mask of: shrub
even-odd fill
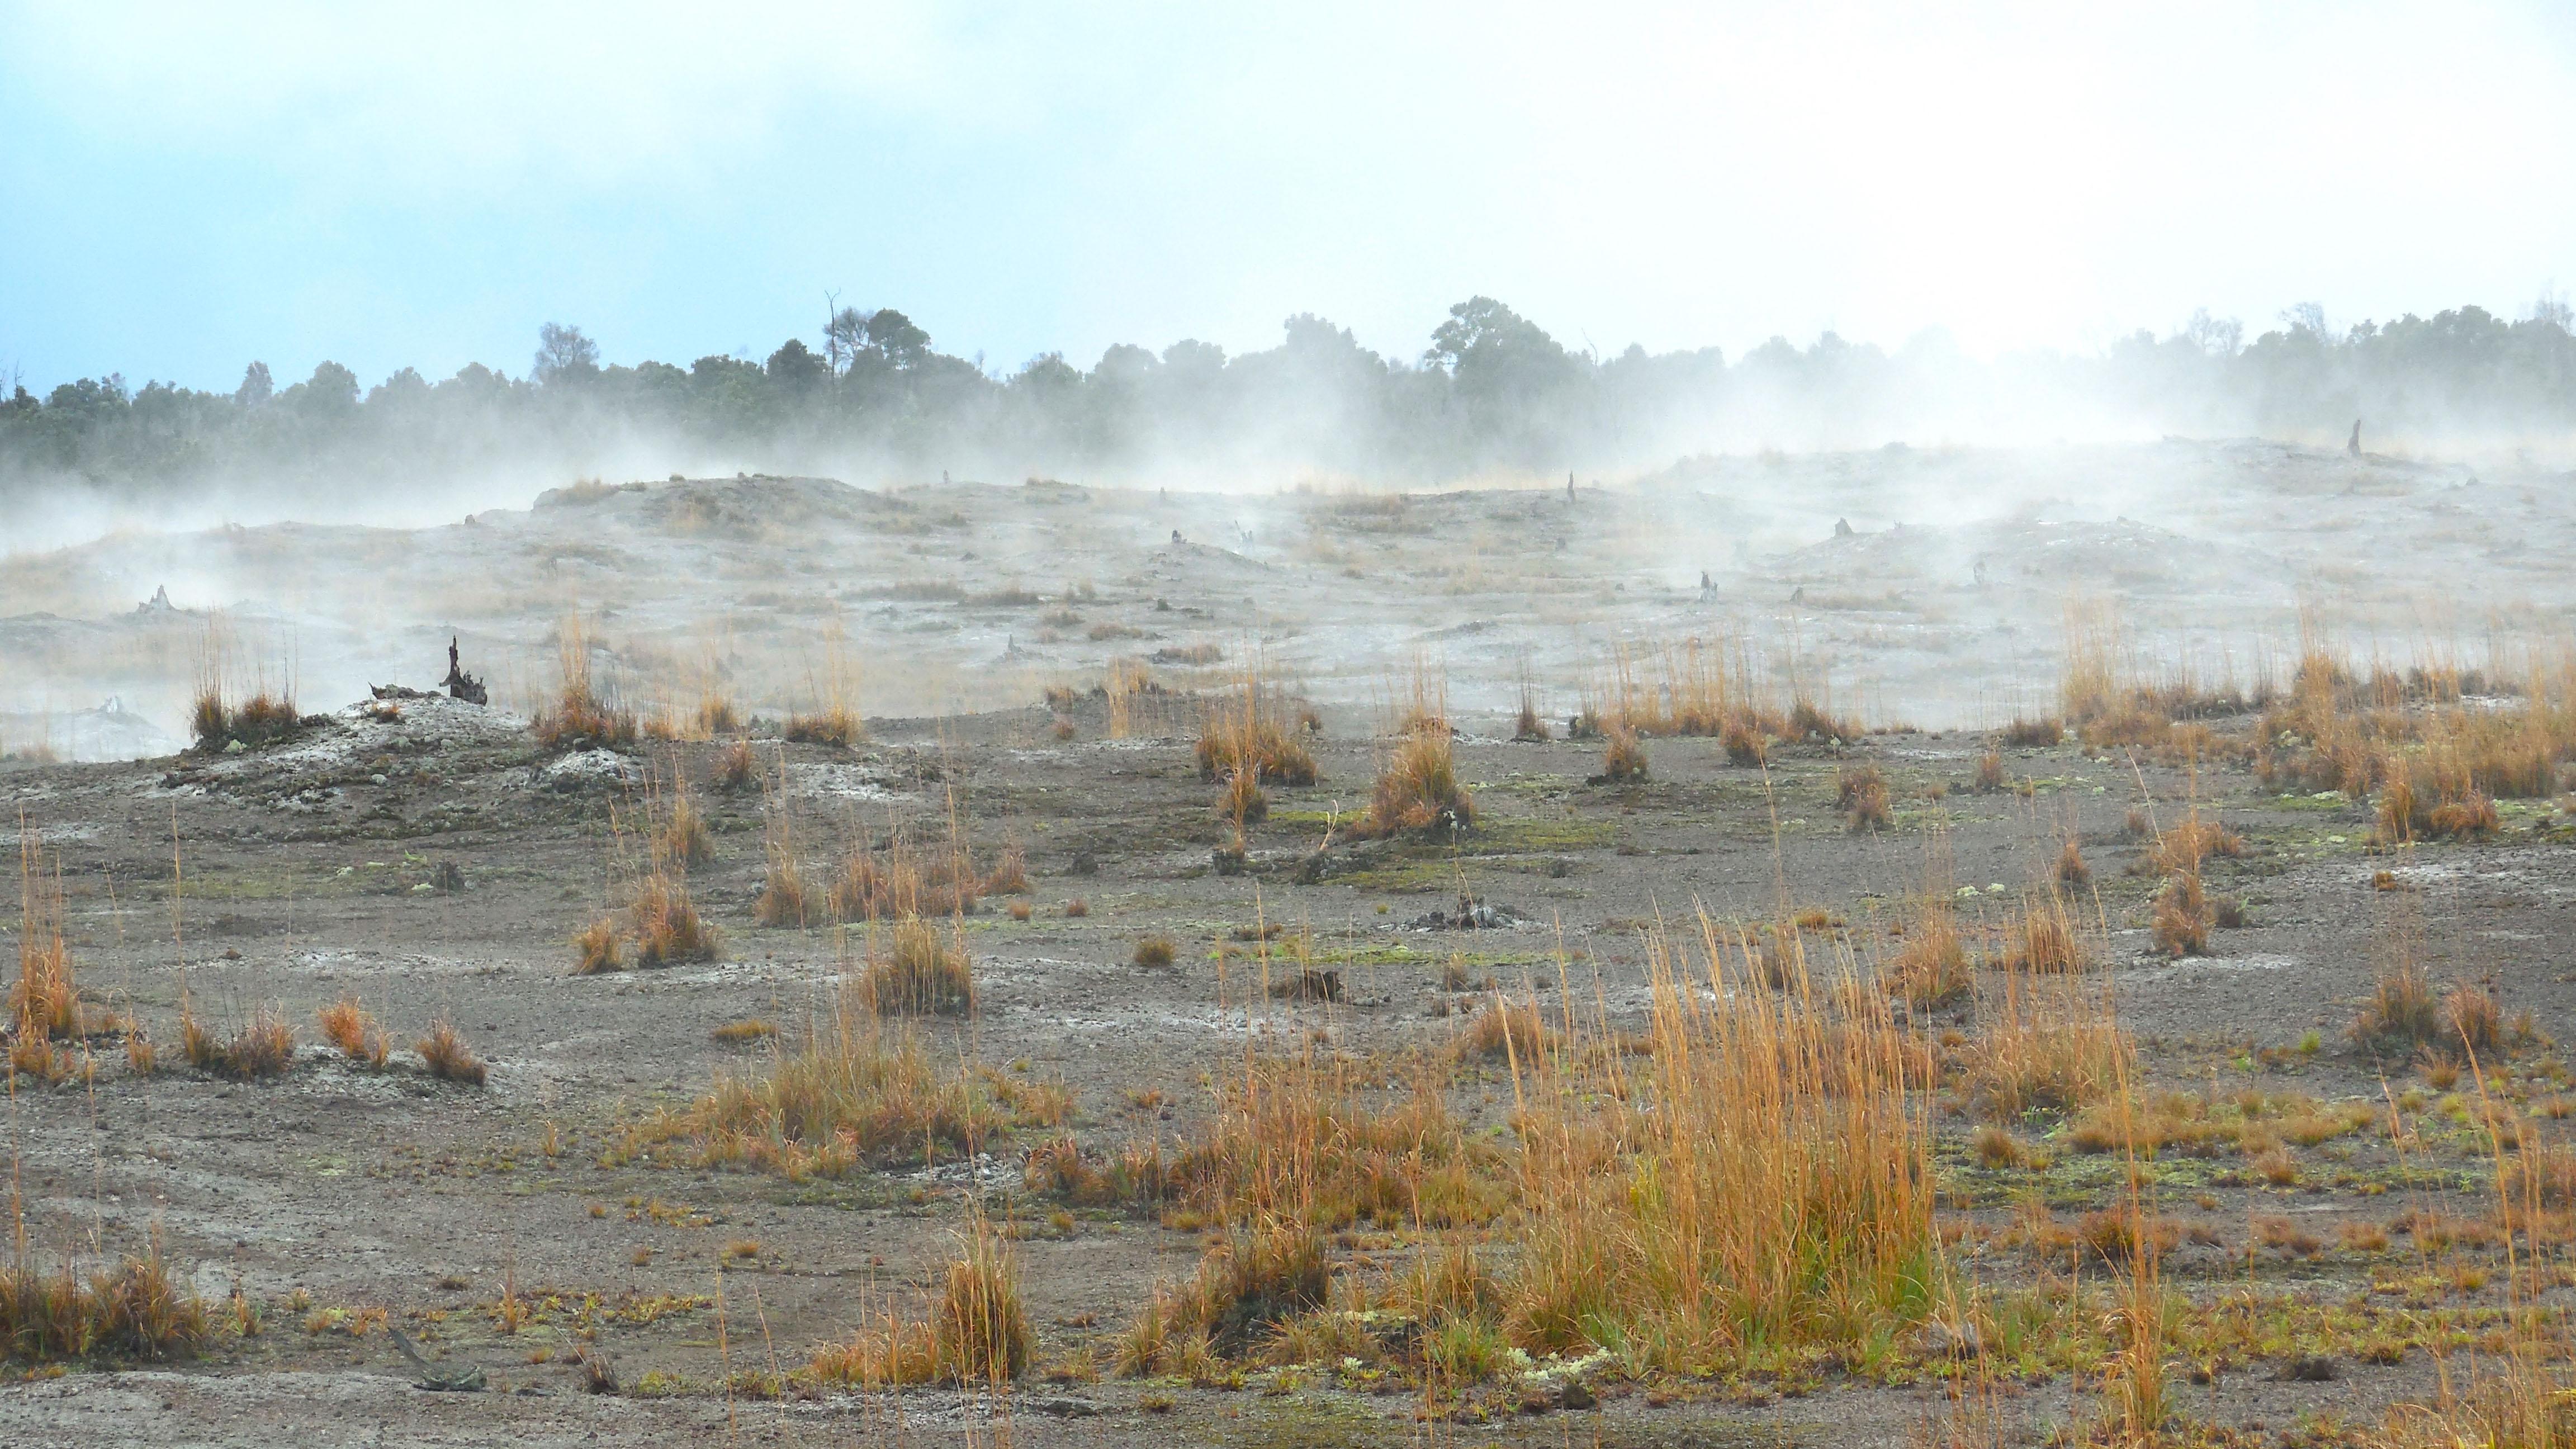
[[[916,917],[899,921],[893,929],[891,951],[870,960],[859,982],[860,1000],[879,1015],[951,1015],[971,1011],[975,994],[971,965],[961,943],[948,941],[932,923]]]
[[[2003,789],[2006,783],[2006,773],[2003,756],[1999,750],[1990,749],[1979,756],[1976,778],[1976,789],[1990,793]]]
[[[477,1086],[485,1085],[487,1073],[486,1064],[474,1055],[449,1020],[442,1016],[433,1021],[428,1032],[414,1044],[429,1074],[435,1078]]]
[[[1133,959],[1136,966],[1154,969],[1168,968],[1174,963],[1177,953],[1177,944],[1170,936],[1158,933],[1140,939],[1135,948]]]
[[[1089,907],[1083,898],[1077,897],[1068,901],[1063,908],[1064,914],[1067,918],[1083,918],[1089,915]]]
[[[1257,770],[1239,768],[1228,775],[1217,804],[1217,813],[1222,818],[1246,824],[1266,820],[1269,805],[1268,797],[1259,785]]]

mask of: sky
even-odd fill
[[[1893,347],[1933,327],[1976,356],[2040,347],[2089,351],[2134,328],[2174,331],[2200,306],[2263,330],[2290,304],[2318,300],[2336,323],[2476,303],[2511,315],[2576,273],[2576,6],[2459,4],[1163,5],[132,5],[0,3],[0,370],[35,387],[106,372],[229,390],[254,357],[287,383],[332,358],[371,383],[405,365],[436,379],[473,360],[522,374],[544,321],[582,326],[611,363],[769,350],[818,331],[827,301],[907,311],[941,348],[1006,372],[1049,350],[1088,366],[1108,344],[1202,338],[1237,352],[1276,345],[1286,315],[1318,312],[1389,355],[1415,357],[1451,302],[1497,296],[1577,348],[1748,346],[1831,331]]]

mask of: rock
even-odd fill
[[[1569,1379],[1563,1385],[1558,1397],[1559,1406],[1568,1410],[1585,1410],[1597,1407],[1597,1397],[1581,1379]]]
[[[2283,1361],[2278,1367],[2275,1377],[2280,1382],[2330,1382],[2339,1378],[2339,1370],[2335,1360],[2329,1355],[2300,1355]]]

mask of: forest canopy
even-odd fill
[[[230,394],[112,376],[63,382],[40,395],[18,384],[0,404],[0,495],[68,485],[135,499],[216,487],[369,489],[462,479],[500,468],[578,473],[626,465],[831,472],[855,479],[1046,474],[1091,480],[1281,481],[1319,474],[1406,483],[1654,466],[1693,452],[2156,433],[2337,438],[2358,418],[2372,440],[2509,445],[2576,435],[2576,342],[2566,304],[2547,298],[2513,321],[2473,307],[2336,328],[2310,303],[2247,343],[2241,324],[2200,316],[2170,337],[2136,332],[2087,357],[2040,353],[1977,363],[1932,333],[1891,352],[1828,334],[1803,347],[1777,337],[1731,361],[1716,350],[1577,352],[1501,302],[1480,295],[1452,307],[1419,358],[1387,358],[1310,313],[1287,318],[1279,346],[1233,356],[1205,341],[1111,346],[1087,370],[1049,352],[1002,376],[947,352],[900,310],[840,308],[812,339],[788,338],[764,359],[709,354],[688,364],[601,365],[599,347],[577,328],[548,322],[522,376],[474,363],[435,383],[408,367],[369,387],[335,361],[282,388],[257,361]]]

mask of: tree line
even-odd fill
[[[2576,340],[2566,304],[2547,298],[2513,321],[2474,307],[2337,328],[2306,304],[2248,343],[2241,324],[2200,315],[2169,337],[2138,331],[2087,357],[2044,352],[1977,363],[1930,334],[1892,352],[1827,334],[1803,347],[1777,337],[1731,361],[1715,347],[1659,353],[1574,351],[1502,302],[1476,296],[1451,308],[1418,358],[1387,358],[1310,313],[1288,318],[1278,347],[1236,355],[1194,339],[1161,350],[1115,344],[1086,370],[1050,352],[1003,376],[937,349],[925,330],[895,309],[834,309],[813,341],[790,337],[763,360],[711,354],[688,364],[601,365],[598,346],[576,328],[548,323],[526,372],[515,377],[478,363],[434,383],[408,367],[370,387],[334,361],[282,389],[257,361],[230,394],[112,376],[64,382],[40,396],[18,383],[0,405],[0,490],[72,485],[143,497],[226,482],[342,489],[460,478],[504,464],[580,473],[641,458],[890,479],[1038,474],[1097,480],[1336,475],[1406,483],[1655,466],[1693,452],[1864,446],[2109,430],[2336,438],[2358,418],[2372,439],[2516,441],[2576,434]]]

